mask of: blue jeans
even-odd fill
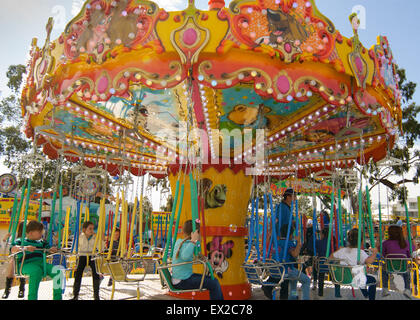
[[[375,300],[376,292],[376,283],[375,285],[371,285],[369,286],[370,283],[372,283],[376,282],[376,280],[373,276],[367,275],[366,276],[367,278],[366,285],[368,289],[360,289],[362,293],[365,298],[369,298],[369,300]]]
[[[310,285],[311,281],[309,277],[303,272],[300,272],[300,276],[299,274],[299,270],[295,269],[289,269],[287,274],[285,278],[290,280],[290,285],[290,289],[289,300],[296,298],[292,295],[293,291],[295,293],[297,289],[297,281],[299,281],[302,285],[302,300],[309,300],[310,298]],[[294,279],[297,278],[297,280],[291,280],[289,279],[292,278]]]
[[[219,281],[215,277],[214,281],[210,276],[205,276],[203,283],[203,288],[209,290],[210,300],[224,300],[223,295]],[[202,278],[202,274],[197,274],[193,273],[189,278],[181,281],[181,282],[173,286],[177,289],[184,290],[199,289]]]

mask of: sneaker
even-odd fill
[[[24,298],[25,294],[25,291],[19,290],[18,294],[18,298]]]
[[[409,289],[405,289],[403,292],[404,296],[411,300],[412,299],[411,290]]]
[[[386,288],[385,287],[382,291],[382,297],[385,297],[390,295],[390,293],[388,289]]]

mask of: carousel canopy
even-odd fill
[[[196,9],[192,0],[184,11],[168,12],[150,0],[87,0],[79,14],[71,21],[57,40],[51,41],[52,19],[47,23],[47,40],[41,49],[33,39],[27,81],[21,98],[26,135],[35,141],[51,159],[63,156],[72,161],[82,160],[88,167],[101,166],[113,174],[128,170],[137,175],[148,171],[157,176],[166,176],[168,168],[200,155],[199,163],[222,164],[255,165],[252,154],[263,154],[264,173],[286,176],[293,170],[301,177],[320,170],[352,167],[356,162],[365,163],[371,158],[379,162],[393,145],[401,129],[402,114],[395,62],[387,38],[380,36],[377,44],[368,49],[358,41],[358,16],[349,16],[355,34],[349,38],[344,37],[317,8],[313,0],[235,0],[226,8],[223,1],[210,1],[209,12]]]

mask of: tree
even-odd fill
[[[418,184],[420,175],[420,150],[415,148],[415,143],[420,139],[420,124],[417,118],[420,111],[420,106],[413,101],[413,97],[417,85],[407,79],[405,70],[398,68],[397,70],[399,77],[399,87],[401,91],[403,108],[402,113],[402,122],[403,136],[397,141],[392,149],[388,151],[390,156],[403,161],[402,165],[397,165],[389,167],[380,168],[373,162],[369,163],[369,170],[363,174],[369,176],[369,181],[371,185],[371,189],[380,183],[391,189],[391,199],[394,200],[397,198],[402,202],[407,198],[408,192],[404,184],[409,183]],[[401,180],[394,182],[390,181],[389,177],[393,175],[401,176]],[[409,177],[409,172],[412,168],[416,169],[413,175]]]
[[[23,126],[23,120],[21,116],[21,89],[26,69],[24,65],[10,65],[6,74],[8,81],[7,86],[11,90],[11,94],[0,101],[0,155],[3,159],[3,164],[8,168],[17,176],[20,188],[25,182],[25,178],[32,177],[32,192],[38,192],[42,190],[53,190],[60,184],[69,187],[73,185],[74,177],[72,173],[72,169],[76,164],[63,159],[60,165],[60,159],[50,160],[43,154],[39,146],[33,151],[33,142],[27,138],[21,130]],[[23,162],[23,156],[33,153],[42,155],[46,158],[45,168],[40,168],[28,167],[27,163]],[[107,179],[108,183],[107,190],[110,190],[110,184],[111,179]],[[57,179],[62,176],[62,180]]]
[[[9,168],[14,169],[18,166],[19,158],[29,150],[31,145],[29,140],[24,136],[20,129],[22,126],[22,122],[20,104],[20,90],[23,80],[23,76],[25,72],[25,67],[22,65],[13,65],[8,68],[8,70],[6,74],[8,79],[7,87],[11,90],[11,94],[0,101],[0,155],[4,157],[4,164]]]

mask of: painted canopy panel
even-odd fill
[[[233,0],[229,6],[207,11],[197,10],[192,0],[184,11],[168,12],[149,0],[87,0],[80,13],[67,26],[59,39],[51,42],[52,19],[47,23],[47,38],[43,48],[37,48],[37,40],[33,41],[27,81],[22,94],[22,111],[27,137],[35,137],[38,126],[46,126],[45,132],[56,132],[55,136],[44,135],[40,142],[50,157],[58,157],[58,149],[74,139],[77,148],[93,163],[95,156],[103,162],[120,157],[121,161],[132,161],[137,168],[174,157],[179,160],[186,152],[178,144],[187,134],[194,139],[193,128],[205,130],[209,137],[208,141],[192,142],[193,152],[210,150],[211,155],[219,146],[220,140],[211,135],[213,130],[264,129],[267,137],[267,156],[272,160],[289,155],[306,165],[315,165],[336,158],[361,160],[363,149],[367,156],[379,160],[393,143],[400,127],[402,116],[396,64],[386,37],[379,37],[377,44],[368,50],[359,42],[357,17],[351,16],[353,35],[346,39],[317,8],[313,0]],[[235,147],[239,142],[233,139],[230,146]],[[242,156],[235,150],[231,157]],[[387,138],[391,143],[384,146]]]

